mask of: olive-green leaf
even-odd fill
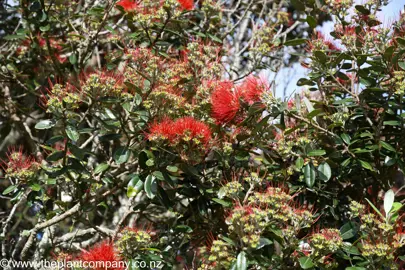
[[[362,167],[369,170],[373,170],[373,169],[370,163],[367,162],[362,160],[359,160],[360,163]]]
[[[109,168],[109,164],[105,163],[100,163],[102,164],[98,164],[94,171],[94,174],[98,174],[103,172],[107,170]]]
[[[326,152],[327,151],[323,150],[319,149],[321,150],[314,150],[309,152],[308,155],[309,156],[321,156],[326,154]]]
[[[384,148],[392,152],[396,152],[395,148],[389,144],[383,141],[380,141],[380,145]]]
[[[75,142],[79,139],[80,135],[76,128],[74,126],[68,125],[66,128],[66,133],[69,138],[70,139]]]
[[[138,175],[134,175],[129,182],[127,186],[127,196],[129,197],[133,197],[135,196],[143,189],[144,183],[139,177]]]
[[[129,158],[130,154],[130,152],[128,148],[126,147],[118,147],[114,153],[114,159],[117,164],[121,164],[127,162]]]
[[[384,196],[384,210],[386,214],[386,217],[388,217],[389,213],[392,208],[394,202],[395,196],[395,194],[393,190],[391,189],[387,191]]]
[[[3,193],[1,194],[6,195],[10,193],[16,189],[17,187],[17,185],[12,185],[8,187],[3,191]]]
[[[246,253],[243,251],[239,253],[237,257],[236,268],[236,270],[246,270],[247,268],[247,262]]]
[[[353,222],[347,222],[347,223],[343,225],[340,229],[340,233],[343,240],[349,239],[355,236],[358,230],[358,229],[355,223]]]
[[[320,179],[326,182],[330,180],[332,174],[331,169],[328,163],[324,162],[325,163],[320,164],[318,168],[318,174]]]
[[[304,176],[306,185],[311,188],[314,185],[315,181],[316,174],[314,166],[312,164],[308,163],[304,168]]]
[[[297,168],[297,169],[301,169],[303,167],[304,163],[304,159],[301,157],[300,157],[296,160],[295,165]]]
[[[38,129],[49,129],[53,127],[53,125],[54,127],[56,123],[55,121],[51,119],[46,119],[48,120],[42,120],[35,125],[35,128]]]
[[[304,257],[306,256],[299,258],[299,262],[302,269],[309,269],[315,266],[314,265],[314,264],[311,258],[309,257]]]
[[[54,161],[58,161],[59,160],[65,156],[65,151],[56,151],[54,152],[47,157],[46,160],[50,162]]]
[[[144,189],[148,198],[153,199],[155,196],[157,189],[157,185],[155,177],[152,175],[148,175],[147,177],[144,185]]]

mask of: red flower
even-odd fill
[[[149,130],[149,134],[147,136],[148,140],[161,139],[167,139],[171,143],[177,143],[183,140],[187,140],[187,141],[195,139],[199,140],[202,144],[206,145],[210,141],[211,137],[211,132],[209,128],[206,124],[191,117],[184,117],[178,119],[175,121],[169,119],[165,119],[161,122],[152,124]]]
[[[211,97],[212,112],[212,116],[216,119],[218,123],[228,123],[234,119],[240,107],[239,99],[241,95],[239,89],[235,89],[235,91],[233,91],[234,86],[232,82],[228,81],[218,82],[218,83]]]
[[[149,133],[147,137],[150,140],[157,138],[164,139],[166,139],[170,141],[173,141],[175,134],[173,128],[173,121],[170,119],[164,119],[162,122],[158,123],[156,122],[151,125],[149,129]]]
[[[38,164],[33,156],[27,156],[23,154],[23,148],[20,146],[18,149],[11,147],[6,155],[8,160],[1,160],[1,165],[5,171],[7,175],[12,176],[17,176],[15,177],[27,175],[28,172],[32,172],[38,169]]]
[[[177,0],[179,4],[180,4],[183,9],[188,10],[192,10],[194,6],[194,1],[192,0]]]
[[[174,123],[173,127],[173,131],[175,135],[175,140],[179,140],[183,139],[187,137],[193,139],[197,139],[205,145],[210,141],[211,137],[211,132],[209,128],[206,124],[191,117],[185,117],[183,118],[177,119]]]
[[[115,4],[119,6],[120,6],[127,12],[131,12],[137,9],[138,5],[139,5],[137,1],[133,0],[120,0],[120,1]]]
[[[252,75],[249,75],[245,80],[239,87],[241,94],[242,92],[242,97],[247,103],[251,104],[255,102],[259,102],[264,91],[268,90],[269,88],[265,81]]]
[[[95,246],[88,251],[84,251],[80,254],[79,259],[85,262],[104,262],[109,264],[101,265],[100,263],[95,267],[91,269],[98,270],[103,270],[108,269],[119,270],[123,269],[123,264],[120,258],[115,253],[113,245],[105,241]],[[110,265],[111,267],[106,268]]]

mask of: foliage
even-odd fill
[[[383,4],[377,0],[354,6],[352,1],[235,1],[130,1],[41,1],[20,1],[18,9],[20,21],[14,29],[7,28],[1,46],[1,113],[3,117],[1,131],[3,155],[2,206],[6,215],[2,224],[2,257],[26,260],[39,260],[45,258],[91,261],[160,261],[162,269],[401,269],[404,260],[403,197],[405,156],[404,147],[405,15],[388,27],[383,27],[376,15]],[[274,92],[276,82],[270,82],[259,72],[268,68],[275,72],[296,60],[298,53],[309,74],[296,83],[305,89],[288,99],[277,98]],[[327,18],[332,15],[336,25],[329,41],[314,29]]]

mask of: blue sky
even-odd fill
[[[276,97],[284,97],[284,91],[287,97],[293,93],[300,91],[300,87],[296,86],[296,83],[300,78],[305,77],[306,71],[299,63],[295,63],[292,68],[287,68],[281,71],[277,76],[275,80],[276,82]],[[391,0],[388,5],[383,7],[381,12],[378,14],[378,18],[384,23],[382,24],[386,26],[388,25],[399,17],[399,12],[404,10],[405,0]],[[326,35],[324,36],[328,36],[333,29],[333,22],[328,22],[318,29]],[[274,74],[272,74],[269,71],[270,78],[273,79]],[[362,3],[365,1],[354,1],[357,3]]]

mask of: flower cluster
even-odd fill
[[[77,109],[82,101],[83,101],[85,96],[84,93],[72,85],[68,83],[64,85],[58,83],[54,84],[50,81],[50,88],[47,89],[47,95],[43,95],[41,99],[42,105],[46,108],[48,112],[56,114],[62,114],[65,109],[69,111]]]
[[[206,150],[211,139],[211,130],[206,124],[191,117],[184,117],[174,120],[172,120],[167,118],[159,122],[156,122],[150,126],[147,136],[149,140],[160,144],[165,143],[177,150],[177,151],[184,160],[191,160],[198,159],[201,153]]]
[[[26,180],[32,178],[39,169],[39,164],[36,162],[34,157],[30,155],[28,156],[24,155],[22,147],[20,147],[17,149],[14,147],[9,148],[7,155],[7,160],[2,160],[2,166],[4,170],[7,177],[15,178],[21,180]]]
[[[146,13],[146,7],[142,1],[136,0],[121,0],[116,3],[116,4],[124,9],[124,11],[129,12],[136,12],[134,11]],[[185,10],[192,10],[194,6],[194,0],[179,0],[177,1],[181,8]]]
[[[228,123],[234,121],[238,123],[241,119],[238,114],[241,108],[241,103],[242,101],[250,105],[256,102],[260,102],[263,94],[269,90],[269,86],[261,79],[253,76],[249,76],[239,85],[234,85],[234,82],[229,81],[211,82],[215,85],[215,89],[211,95],[212,115],[216,120],[220,124]]]
[[[109,262],[111,263],[121,261],[121,258],[117,255],[113,244],[108,242],[109,241],[105,241],[99,244],[98,244],[87,251],[86,250],[81,253],[78,258],[80,260],[84,262]],[[99,265],[99,266],[94,268],[94,270],[102,270],[106,269],[117,270],[122,270],[122,268],[107,268],[103,265]]]
[[[124,84],[124,80],[123,75],[115,73],[109,72],[104,72],[100,71],[89,74],[85,76],[81,83],[81,88],[84,93],[89,96],[93,98],[98,99],[104,97],[129,97],[132,95],[127,92],[127,89]]]
[[[134,229],[135,228],[126,227],[120,232],[121,236],[116,243],[116,246],[121,256],[127,259],[131,259],[140,254],[144,252],[144,249],[150,247],[152,244],[152,232],[148,230]]]
[[[310,238],[309,242],[313,249],[313,256],[317,256],[322,253],[326,254],[333,253],[334,253],[342,247],[343,243],[342,237],[341,236],[339,230],[335,229],[321,229],[320,232],[312,234]]]
[[[360,249],[362,255],[375,263],[375,265],[388,266],[393,265],[396,258],[398,249],[405,245],[405,233],[401,219],[394,223],[385,221],[379,216],[373,213],[368,212],[365,206],[353,200],[350,205],[351,216],[354,218],[359,218],[361,223],[360,230],[362,237]]]
[[[143,254],[144,255],[151,251],[147,249],[153,246],[153,236],[155,233],[149,230],[126,227],[118,234],[118,238],[116,242],[112,242],[104,241],[94,246],[88,250],[83,250],[75,259],[84,262],[110,262],[110,265],[122,266],[123,260],[130,260],[138,257]],[[106,269],[104,265],[100,264],[93,269],[97,270]],[[122,270],[125,268],[118,267],[106,268],[109,269],[118,270]]]
[[[153,141],[166,140],[172,145],[176,145],[183,142],[192,142],[196,145],[206,146],[211,139],[211,133],[210,129],[206,124],[191,117],[185,117],[174,120],[166,119],[158,123],[154,123],[151,127],[148,135],[148,139]]]
[[[68,59],[64,56],[62,54],[63,47],[61,46],[62,42],[55,39],[51,38],[44,39],[39,33],[36,37],[36,43],[34,43],[29,39],[23,40],[21,44],[17,49],[16,53],[20,57],[27,53],[29,49],[33,47],[33,44],[37,44],[40,49],[44,50],[48,53],[45,57],[46,61],[50,61],[53,56],[59,63],[63,63]],[[52,51],[48,52],[48,50],[49,49]],[[49,48],[48,46],[49,43]]]
[[[198,270],[213,270],[230,269],[232,264],[236,261],[236,255],[234,251],[231,246],[227,243],[221,240],[214,240],[209,250],[209,255],[206,262],[202,263]]]
[[[257,248],[259,244],[260,238],[266,228],[269,224],[268,216],[268,212],[259,208],[255,207],[247,206],[241,206],[234,209],[226,220],[228,227],[229,231],[238,235],[244,244],[246,246],[253,249]]]
[[[243,250],[255,250],[259,248],[262,239],[269,239],[277,231],[278,240],[283,247],[282,252],[286,252],[285,256],[291,255],[289,252],[298,248],[299,243],[298,234],[302,229],[310,227],[314,221],[314,217],[310,210],[297,206],[293,201],[293,197],[287,191],[280,187],[270,187],[264,192],[254,192],[249,196],[247,201],[243,205],[239,205],[233,208],[226,217],[225,221],[228,226],[229,238],[239,243]],[[214,241],[214,245],[207,249],[209,265],[215,264],[222,267],[236,260],[235,253],[231,246],[221,241]],[[231,184],[226,186],[227,190],[230,190],[235,193],[239,190],[239,183],[232,180]],[[216,252],[217,245],[223,245],[227,247],[226,251],[224,256]]]

